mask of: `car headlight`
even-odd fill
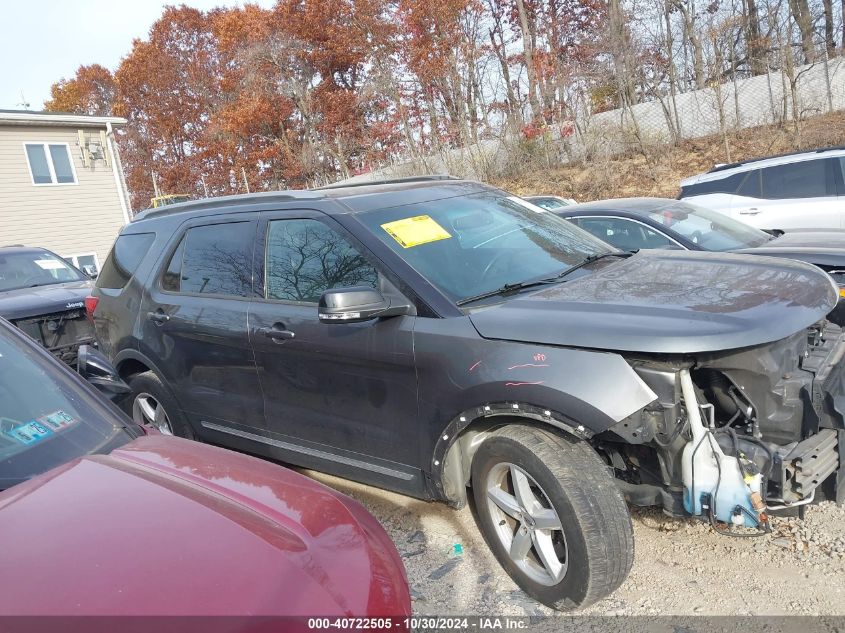
[[[845,298],[845,270],[829,270],[828,274],[837,286],[840,298]]]

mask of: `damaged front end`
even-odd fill
[[[82,345],[96,345],[96,341],[93,324],[86,316],[84,309],[78,307],[57,312],[44,314],[13,320],[13,324],[33,338],[60,360],[72,366],[76,366],[78,351]]]
[[[692,515],[748,527],[765,525],[766,512],[798,507],[823,498],[845,502],[845,483],[840,461],[845,453],[845,334],[838,326],[825,322],[775,342],[737,350],[699,354],[692,357],[631,357],[628,361],[658,399],[592,440],[613,468],[625,496],[632,505],[660,505],[670,514],[684,516]]]

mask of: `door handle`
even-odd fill
[[[277,324],[272,327],[259,328],[258,332],[266,337],[276,341],[281,341],[295,338],[295,334],[293,331],[287,330],[283,324]]]
[[[159,325],[163,324],[170,320],[170,316],[159,310],[157,312],[148,312],[148,319]]]
[[[742,215],[756,215],[760,213],[760,211],[756,208],[750,208],[742,210],[739,213]]]

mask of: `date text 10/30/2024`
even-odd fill
[[[420,616],[414,617],[392,618],[388,617],[360,618],[308,618],[307,627],[312,630],[342,630],[346,631],[369,630],[438,631],[461,630],[493,631],[498,630],[526,630],[529,626],[528,618],[511,617],[486,617],[482,616],[464,617],[451,617]]]

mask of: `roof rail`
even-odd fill
[[[2,248],[10,248],[21,247],[25,247],[25,245],[23,244],[6,244],[8,245],[3,245]]]
[[[433,181],[456,180],[462,179],[448,174],[434,174],[432,175],[425,175],[366,181],[362,181],[353,183],[346,183],[340,182],[313,188],[313,190],[323,190],[352,187],[357,187],[374,185],[393,184]]]
[[[144,209],[135,214],[133,221],[174,214],[185,211],[195,209],[199,210],[206,209],[210,210],[230,206],[234,204],[259,204],[267,202],[320,198],[321,196],[308,190],[288,190],[284,191],[266,191],[196,199],[157,207]]]
[[[751,163],[758,162],[765,160],[785,157],[804,154],[821,153],[832,151],[838,151],[845,150],[845,146],[833,146],[835,147],[820,148],[813,150],[804,150],[788,152],[764,157],[753,158],[747,160],[724,164],[719,164],[710,169],[707,173],[714,173],[730,169]]]

